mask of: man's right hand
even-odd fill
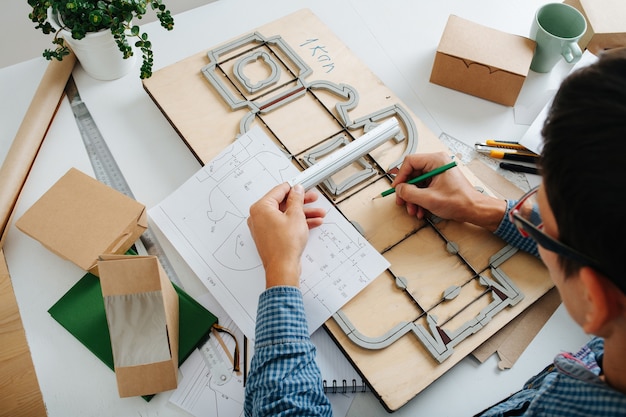
[[[447,153],[413,154],[405,157],[398,174],[391,185],[396,188],[396,204],[405,205],[408,214],[422,219],[428,211],[441,218],[464,222],[469,222],[488,229],[492,232],[496,230],[502,219],[506,210],[506,202],[482,193],[476,190],[459,169],[451,169],[433,177],[424,184],[419,186],[407,184],[406,181],[433,170],[450,162],[451,158]]]

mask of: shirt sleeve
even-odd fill
[[[511,245],[527,252],[539,258],[539,254],[537,248],[537,243],[530,237],[523,237],[519,232],[516,227],[509,219],[509,212],[517,202],[516,200],[507,200],[507,209],[497,229],[494,233],[497,236],[501,238]]]
[[[260,295],[257,313],[255,350],[247,380],[244,407],[245,415],[249,417],[266,416],[332,416],[331,405],[323,390],[321,373],[315,361],[316,349],[310,340],[303,302],[302,293],[295,287],[280,286],[267,289]]]

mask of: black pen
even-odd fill
[[[503,155],[498,158],[512,161],[523,162],[535,163],[538,161],[538,157],[533,155],[522,154],[508,153],[504,153]]]
[[[539,175],[539,171],[537,168],[525,165],[516,164],[510,163],[502,162],[499,164],[500,168],[514,172],[528,173],[532,174]]]

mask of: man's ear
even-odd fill
[[[619,299],[621,293],[606,277],[589,267],[582,267],[579,271],[579,277],[585,292],[587,306],[584,319],[582,326],[584,331],[589,334],[601,335],[602,328],[612,320],[621,314],[622,306]]]

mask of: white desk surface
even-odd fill
[[[542,0],[504,1],[500,0],[419,2],[414,0],[316,0],[276,0],[269,2],[246,0],[219,0],[204,6],[175,16],[175,29],[169,33],[154,23],[146,25],[155,49],[155,69],[166,66],[302,8],[310,8],[419,117],[438,135],[443,132],[470,145],[484,139],[518,140],[529,126],[515,123],[514,109],[486,101],[429,83],[434,54],[449,14],[455,14],[478,23],[515,34],[526,36],[536,8],[547,1]],[[84,273],[77,267],[51,253],[12,226],[6,239],[5,252],[42,393],[50,416],[184,416],[188,414],[168,403],[169,393],[158,394],[149,404],[139,398],[119,399],[113,373],[51,318],[47,311]],[[94,117],[137,199],[148,207],[155,205],[181,184],[199,168],[198,163],[143,89],[136,71],[118,80],[103,82],[90,79],[78,65],[73,74],[81,95]],[[498,371],[495,356],[482,365],[468,357],[394,414],[399,416],[418,415],[472,415],[517,390],[526,379],[541,369],[561,350],[575,350],[589,338],[572,322],[562,305],[511,370]],[[18,219],[70,166],[94,175],[69,106],[64,100],[44,143],[23,191],[14,219]],[[43,57],[0,69],[0,161],[5,156],[47,65]],[[546,95],[571,68],[562,62],[549,74],[529,74],[517,104],[532,103]],[[192,295],[198,296],[206,290],[168,246],[162,242],[186,289]],[[372,394],[360,394],[353,403],[348,416],[379,416],[387,414]]]

